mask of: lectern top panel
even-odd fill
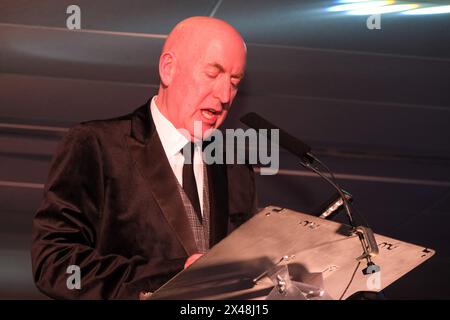
[[[365,260],[357,261],[364,251],[358,236],[351,234],[351,227],[346,225],[287,209],[270,206],[262,210],[219,243],[187,269],[177,275],[153,294],[151,299],[264,299],[275,285],[264,274],[281,265],[287,265],[295,280],[305,282],[319,274],[323,280],[323,287],[332,299],[344,299],[359,291],[379,291],[398,279],[422,263],[434,254],[433,250],[380,235],[374,234],[379,248],[379,254],[371,260],[381,268],[378,272],[366,276],[362,270],[368,266]],[[255,283],[254,278],[261,278]]]

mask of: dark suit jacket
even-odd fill
[[[105,299],[109,298],[136,299],[140,291],[154,291],[181,270],[188,256],[196,252],[195,243],[176,183],[176,178],[172,171],[153,123],[148,102],[131,114],[115,119],[90,121],[76,126],[68,132],[53,159],[42,203],[33,221],[32,265],[35,283],[42,292],[53,298]],[[215,165],[206,166],[210,188],[210,242],[211,246],[222,240],[233,226],[229,221],[242,221],[255,211],[256,200],[253,171],[249,165]],[[81,289],[68,289],[66,283],[71,273],[66,273],[69,265],[78,265],[81,269]]]

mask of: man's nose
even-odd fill
[[[217,84],[216,91],[216,96],[220,101],[223,104],[228,104],[230,103],[231,95],[231,84],[229,79],[224,79],[226,80],[221,81]]]

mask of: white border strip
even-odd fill
[[[223,1],[224,0],[218,0],[218,2],[217,2],[209,16],[210,17],[214,17],[217,12]]]
[[[56,27],[33,25],[20,24],[8,23],[0,23],[0,27],[16,27],[30,29],[34,29],[46,31],[55,31],[72,32],[79,33],[96,34],[118,36],[139,37],[143,38],[162,39],[166,39],[168,35],[164,34],[156,34],[146,33],[128,32],[110,31],[102,30],[88,29],[70,30],[66,28],[62,27]]]
[[[28,125],[24,124],[16,124],[10,123],[12,124],[4,123],[0,123],[0,128],[7,129],[31,130],[38,131],[62,132],[66,132],[69,130],[68,128],[51,126]]]
[[[414,185],[432,186],[439,187],[450,187],[450,182],[448,181],[425,180],[417,179],[399,178],[391,177],[360,175],[338,173],[334,174],[337,179],[372,182],[405,184]],[[303,170],[298,170],[278,169],[278,175],[291,176],[301,176],[306,177],[321,178],[314,173]],[[255,172],[260,172],[260,168],[255,168]],[[330,175],[325,174],[326,176]]]
[[[387,183],[392,183],[414,185],[430,186],[437,187],[450,187],[450,182],[448,181],[425,180],[415,179],[400,178],[390,177],[376,176],[358,175],[337,173],[335,176],[337,179],[358,181],[372,182]],[[0,186],[9,187],[40,189],[44,189],[44,184],[35,183],[27,182],[5,181],[0,181]],[[294,170],[280,169],[278,171],[278,175],[291,176],[299,176],[317,178],[321,178],[314,173],[306,171],[300,170]],[[255,172],[259,173],[261,168],[255,168]]]
[[[24,182],[6,181],[1,181],[0,179],[0,186],[7,187],[25,188],[38,189],[44,189],[44,184],[34,183],[28,182]]]
[[[320,48],[290,45],[270,44],[248,42],[247,46],[295,50],[301,50],[333,53],[362,55],[386,57],[423,60],[430,61],[450,62],[450,58],[433,57],[399,54],[375,52],[359,51],[353,50],[331,49]],[[32,29],[37,29],[51,31],[77,32],[80,33],[95,34],[119,36],[125,36],[146,38],[159,39],[166,39],[168,35],[166,34],[157,34],[133,32],[127,32],[111,31],[91,29],[70,30],[62,27],[54,27],[34,25],[7,23],[0,23],[0,27],[18,27]],[[219,7],[222,1],[220,0],[212,11],[210,16],[214,15]]]

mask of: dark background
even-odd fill
[[[115,0],[101,1],[73,0],[0,0],[0,298],[44,298],[33,285],[29,256],[31,221],[40,201],[52,154],[66,129],[83,120],[112,117],[132,111],[155,93],[158,85],[157,64],[164,37],[179,20],[194,15],[213,15],[229,22],[239,30],[248,43],[248,62],[247,75],[227,123],[230,127],[239,126],[238,117],[250,111],[256,111],[312,145],[317,154],[337,174],[343,187],[354,195],[357,207],[377,233],[435,249],[438,254],[384,291],[388,298],[450,298],[450,141],[450,14],[409,16],[398,14],[381,15],[381,30],[367,30],[366,17],[325,11],[338,1],[185,0],[181,1]],[[273,204],[311,213],[333,194],[333,190],[316,177],[299,167],[295,158],[281,153],[281,175],[257,177],[260,206]],[[81,31],[66,30],[66,7],[74,3],[81,7]],[[441,5],[445,2],[436,1],[430,3]]]

